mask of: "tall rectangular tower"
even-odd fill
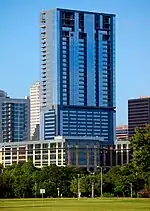
[[[35,84],[34,83],[30,89],[30,140],[39,140],[39,132],[40,116],[40,83],[38,80]]]
[[[137,99],[132,99],[128,100],[128,133],[129,137],[132,137],[134,134],[137,127],[141,128],[145,127],[146,124],[150,124],[150,97],[141,97]]]
[[[29,98],[25,99],[15,99],[4,96],[0,96],[0,115],[1,119],[0,124],[0,142],[11,142],[28,141],[30,137],[30,110],[29,105],[30,107]]]
[[[56,8],[52,10],[41,12],[41,96],[41,123],[40,133],[41,139],[49,139],[57,135],[65,136],[94,137],[103,137],[106,143],[112,144],[115,139],[115,109],[116,105],[115,92],[116,88],[115,81],[115,15],[109,14],[80,11]]]

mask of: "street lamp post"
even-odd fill
[[[60,194],[60,189],[58,188],[57,187],[58,195],[58,199]]]
[[[91,186],[92,190],[91,193],[92,191],[91,196],[93,199],[94,197],[94,182],[92,180],[92,188]],[[96,174],[94,173],[96,172],[93,172],[87,171],[92,175]]]
[[[78,201],[80,197],[80,182],[79,177],[80,175],[78,173]]]
[[[96,167],[99,168],[100,168],[101,178],[101,198],[103,195],[103,167],[99,166]]]
[[[35,181],[35,199],[37,196],[37,183]]]
[[[92,180],[92,198],[94,198],[94,182]],[[94,175],[96,173],[94,172],[90,174]]]
[[[133,191],[133,187],[132,183],[130,183],[130,187],[131,197],[132,199]]]
[[[92,181],[92,198],[94,198],[94,183]]]
[[[100,167],[101,171],[101,198],[103,195],[103,175],[102,172],[103,174],[102,169],[103,171],[102,167]]]

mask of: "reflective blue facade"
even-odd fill
[[[3,97],[1,98],[0,99],[0,115],[1,119],[0,124],[0,138],[1,136],[0,142],[14,142],[25,141],[29,140],[30,136],[30,107],[29,98],[27,99],[15,99]]]
[[[41,55],[42,59],[41,90],[41,133],[40,135],[42,139],[49,139],[52,135],[71,136],[94,136],[103,137],[107,143],[112,144],[115,139],[115,108],[116,104],[115,93],[116,89],[115,80],[115,15],[62,9],[55,9],[53,10],[41,12]],[[54,113],[55,122],[51,122],[50,118],[46,119],[51,112]],[[52,128],[48,130],[45,128]]]

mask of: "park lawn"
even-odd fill
[[[120,211],[133,211],[138,210],[138,211],[142,210],[145,211],[150,210],[150,199],[129,199],[125,198],[123,199],[119,198],[119,199],[115,198],[107,199],[109,198],[100,199],[96,198],[98,199],[79,199],[81,200],[73,199],[42,199],[14,199],[10,200],[8,199],[4,200],[0,200],[0,210],[5,211],[26,211],[24,210],[31,211]]]

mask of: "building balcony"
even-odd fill
[[[42,62],[44,63],[41,64],[46,64],[46,58],[44,58],[46,57],[42,58]]]
[[[46,73],[46,67],[42,68],[42,75],[45,75]]]
[[[44,62],[40,65],[45,66],[46,66],[46,62]]]
[[[46,39],[46,36],[42,34],[41,37],[41,39]]]
[[[75,20],[74,17],[70,17],[72,16],[68,17],[64,16],[62,18],[63,21],[74,21]]]
[[[45,74],[46,74],[46,66],[42,67],[41,65],[42,71],[42,75]]]
[[[46,28],[46,25],[45,24],[41,24],[40,27],[41,28]]]
[[[40,21],[41,25],[45,24],[46,22],[46,20],[45,19],[41,19]]]
[[[46,44],[41,44],[41,48],[44,49],[45,48],[46,50]]]
[[[46,51],[41,51],[41,55],[43,57],[41,58],[46,57]]]
[[[41,77],[46,77],[46,72],[43,72],[41,75]]]
[[[41,42],[43,45],[47,43],[45,42],[47,41],[43,40]]]
[[[46,45],[42,46],[44,45],[41,45],[41,52],[44,51],[46,51]]]
[[[46,78],[45,74],[44,76],[42,76],[43,79],[47,79]]]
[[[42,53],[46,53],[46,49],[42,48],[41,51]]]

